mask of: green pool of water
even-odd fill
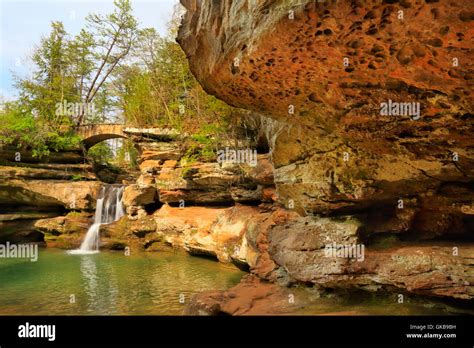
[[[40,251],[37,263],[22,259],[0,259],[0,315],[164,315],[174,315],[181,314],[185,305],[193,294],[207,290],[227,289],[237,284],[244,273],[238,270],[211,260],[189,256],[182,253],[157,252],[153,253],[138,253],[127,256],[120,252],[109,252],[105,251],[91,255],[69,255],[65,250],[45,249]]]

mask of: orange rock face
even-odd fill
[[[233,1],[211,2],[182,0],[187,10],[177,38],[188,57],[192,70],[206,90],[232,105],[249,109],[280,121],[280,131],[269,129],[275,138],[273,158],[279,203],[292,207],[300,213],[339,214],[366,211],[372,221],[371,211],[383,207],[387,212],[402,200],[409,203],[415,214],[401,222],[393,210],[386,218],[399,226],[398,231],[413,231],[414,226],[425,235],[440,235],[453,232],[468,233],[474,221],[457,208],[474,199],[471,183],[474,176],[474,147],[472,67],[473,15],[469,0],[443,2],[418,0],[388,1]],[[446,214],[444,225],[427,224],[426,216],[435,212]],[[372,226],[378,231],[384,226]]]
[[[413,101],[423,103],[423,117],[434,117],[439,112],[451,110],[461,114],[472,111],[472,90],[469,86],[473,78],[471,61],[473,32],[471,2],[467,0],[446,2],[414,0],[398,1],[263,1],[252,3],[245,1],[227,1],[206,3],[195,1],[181,1],[188,10],[178,37],[180,43],[187,54],[194,73],[207,90],[230,104],[266,113],[292,123],[312,125],[317,122],[352,124],[378,120],[380,101],[394,100]],[[295,106],[294,114],[288,112],[289,105]],[[353,110],[353,117],[345,114]]]

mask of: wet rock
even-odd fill
[[[91,219],[92,215],[89,213],[83,213],[73,212],[64,216],[54,217],[56,218],[42,219],[35,223],[35,229],[39,232],[56,236],[63,234],[82,233],[86,231],[88,227],[91,223]]]
[[[209,291],[195,295],[185,309],[184,314],[189,315],[211,316],[220,315],[280,315],[289,314],[297,310],[302,308],[309,303],[308,299],[308,295],[297,296],[298,301],[294,301],[295,293],[301,294],[301,292],[284,288],[274,284],[264,282],[253,276],[247,276],[236,286],[226,291]]]
[[[35,231],[44,234],[44,239],[48,247],[52,247],[66,249],[74,249],[79,247],[88,229],[92,223],[93,218],[91,213],[79,212],[71,212],[64,216],[60,216],[53,218],[38,220],[34,225]]]

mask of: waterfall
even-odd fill
[[[102,187],[97,201],[93,224],[88,230],[86,235],[79,249],[70,251],[70,253],[77,254],[86,254],[99,252],[100,234],[99,235],[101,225],[110,223],[118,220],[124,215],[124,211],[122,203],[123,186],[109,185]]]

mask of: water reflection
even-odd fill
[[[117,295],[119,292],[117,285],[116,276],[112,265],[104,263],[100,263],[98,258],[93,255],[81,255],[80,268],[84,292],[86,296],[86,312],[95,313],[99,312],[105,314],[112,314],[117,313]]]
[[[84,286],[87,296],[87,309],[91,310],[98,305],[99,292],[98,294],[98,283],[97,266],[95,261],[91,256],[85,255],[81,256],[80,269],[82,275]]]
[[[178,253],[137,253],[131,256],[124,256],[123,253],[105,252],[87,255],[71,255],[61,250],[48,249],[41,252],[41,256],[36,264],[7,262],[0,267],[0,314],[65,315],[122,315],[133,314],[137,315],[158,314],[165,315],[182,313],[185,304],[179,302],[179,295],[184,293],[187,302],[192,294],[202,290],[226,289],[236,284],[244,273],[237,270],[225,268],[217,262],[188,256]],[[70,294],[74,294],[76,302],[70,303]]]

